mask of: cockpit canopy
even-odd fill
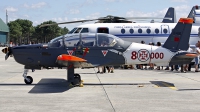
[[[77,34],[67,34],[63,36],[58,37],[50,41],[49,46],[50,47],[60,47],[64,46],[68,47],[81,46],[90,47],[94,46],[103,47],[113,47],[121,49],[126,48],[130,45],[130,42],[127,42],[115,36],[110,34],[100,33],[95,33],[97,34],[91,33],[82,33]],[[64,43],[63,41],[64,39]]]

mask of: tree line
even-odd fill
[[[10,36],[10,42],[12,42],[16,44],[29,44],[30,42],[33,43],[46,43],[50,41],[50,40],[54,38],[68,33],[68,28],[64,27],[65,28],[60,27],[57,25],[42,27],[40,29],[40,26],[44,24],[48,24],[57,23],[53,21],[46,21],[37,26],[33,26],[33,22],[29,20],[23,19],[18,19],[14,21],[10,21],[8,24],[9,29],[10,33],[9,38]]]

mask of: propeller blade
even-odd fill
[[[9,56],[10,53],[8,53],[10,52],[6,53],[5,60],[7,60]]]

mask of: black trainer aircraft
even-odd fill
[[[79,67],[86,68],[110,65],[136,64],[141,64],[154,63],[157,65],[165,65],[186,64],[190,63],[193,58],[198,55],[195,53],[187,52],[190,35],[193,19],[189,18],[181,18],[174,29],[171,33],[167,40],[162,47],[148,45],[125,41],[115,36],[108,34],[101,33],[93,34],[88,33],[84,34],[74,35],[65,35],[54,39],[47,44],[24,45],[5,48],[1,51],[6,54],[5,59],[7,59],[11,55],[14,57],[15,61],[25,66],[23,76],[26,84],[30,84],[34,81],[32,77],[27,75],[29,69],[33,70],[37,69],[41,70],[43,68],[67,68],[67,79],[71,84],[76,85],[82,86],[81,76],[74,73],[74,69]]]

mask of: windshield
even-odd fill
[[[69,33],[68,31],[68,34],[72,34],[77,28],[72,29]]]

